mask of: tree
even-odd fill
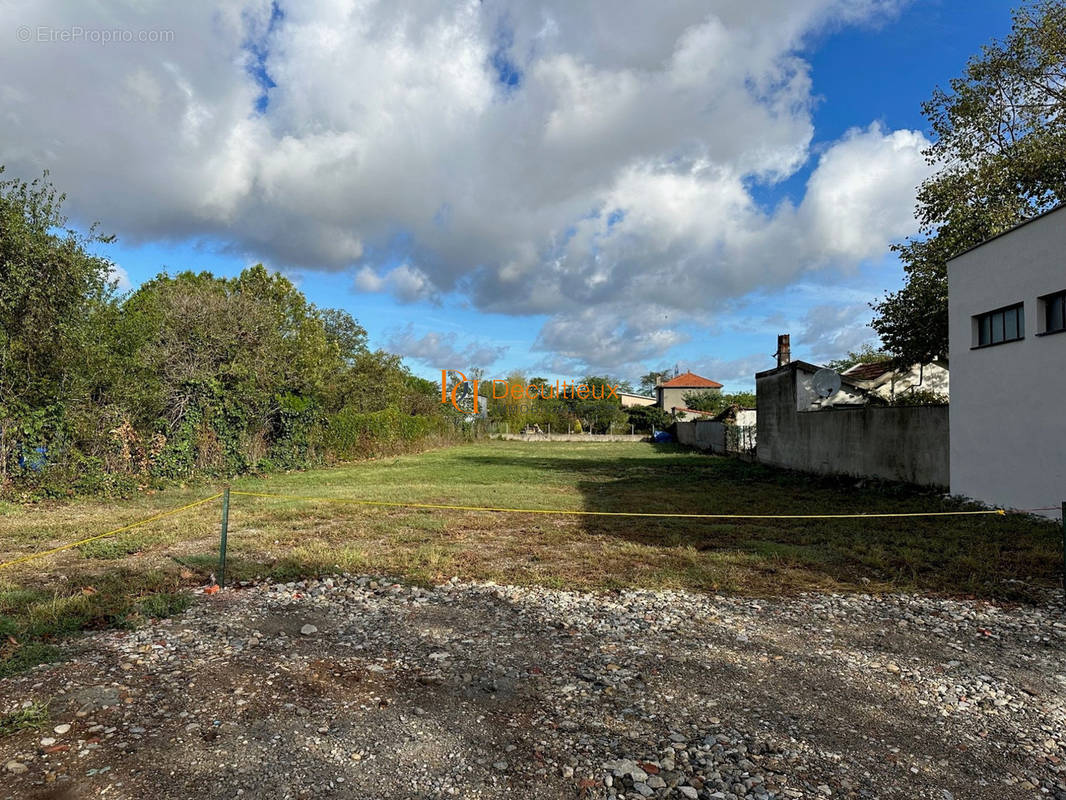
[[[101,320],[98,310],[112,302],[111,262],[87,252],[91,245],[113,241],[113,237],[100,236],[93,227],[85,236],[67,228],[60,209],[64,199],[47,180],[47,174],[31,182],[9,180],[0,182],[0,485],[6,482],[12,462],[21,448],[47,446],[61,431],[66,404],[85,397],[95,377],[86,368],[94,360],[87,355],[102,338],[89,330],[94,320]]]
[[[109,243],[113,238],[66,229],[60,208],[63,199],[45,178],[35,181],[0,181],[0,493],[51,495],[73,491],[130,492],[148,479],[307,466],[328,457],[353,457],[430,435],[448,434],[454,414],[441,404],[438,384],[412,376],[398,355],[368,349],[365,329],[346,311],[316,308],[288,279],[257,264],[231,279],[190,271],[161,275],[118,297],[111,262],[90,252],[92,246]]]
[[[902,364],[925,363],[947,355],[947,260],[1066,199],[1066,2],[1062,0],[1033,0],[1014,11],[1011,33],[1002,41],[995,40],[968,61],[962,77],[951,80],[949,91],[938,87],[922,108],[934,134],[934,143],[925,152],[928,161],[939,170],[919,187],[917,211],[920,235],[894,247],[905,267],[905,286],[873,304],[876,316],[872,324],[887,350]]]
[[[359,355],[367,351],[367,330],[355,320],[349,312],[339,309],[316,309],[324,326],[327,339],[336,345],[342,357],[350,363]]]
[[[717,391],[696,391],[683,394],[683,401],[686,408],[697,411],[711,412],[716,413],[725,408],[727,404],[724,397]]]
[[[641,377],[639,385],[641,392],[645,394],[653,394],[657,385],[660,381],[664,382],[672,377],[670,370],[662,370],[660,371],[651,371]]]
[[[846,356],[831,361],[826,364],[828,368],[838,372],[842,372],[858,364],[883,363],[893,360],[891,354],[881,349],[876,349],[868,344],[864,344],[856,351],[849,351]]]
[[[583,427],[591,433],[609,433],[614,425],[626,425],[628,418],[622,410],[620,400],[610,396],[609,388],[618,382],[609,376],[586,376],[580,383],[589,388],[586,393],[588,397],[582,398],[575,393],[570,393],[565,400],[574,417],[582,421]]]
[[[723,394],[717,391],[698,391],[684,394],[683,399],[685,407],[693,410],[714,413],[718,413],[734,405],[742,407],[754,407],[756,403],[756,395],[752,392],[743,392]]]
[[[629,423],[637,433],[650,433],[654,430],[663,430],[667,428],[675,421],[673,415],[657,406],[633,406],[625,409]]]

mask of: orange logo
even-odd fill
[[[474,414],[478,413],[478,405],[479,393],[478,388],[479,380],[468,381],[464,374],[456,370],[451,370],[461,379],[454,384],[449,392],[447,386],[448,370],[442,369],[441,389],[442,404],[450,403],[456,410],[466,412],[472,410]],[[469,400],[472,388],[472,409],[462,406],[459,402]]]
[[[531,402],[536,399],[555,399],[553,398],[603,400],[617,397],[617,384],[590,384],[562,381],[556,381],[554,385],[546,384],[513,385],[503,379],[492,379],[491,386],[493,399],[501,399],[516,403],[523,400]],[[465,375],[457,370],[441,370],[441,404],[450,404],[458,411],[478,413],[479,392],[480,380],[468,381]],[[460,379],[448,390],[448,373],[456,374]]]

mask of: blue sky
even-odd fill
[[[1009,29],[1009,7],[993,0],[805,0],[797,5],[766,2],[766,21],[707,16],[697,3],[689,15],[624,24],[575,5],[488,3],[422,19],[399,39],[387,40],[389,8],[381,5],[380,29],[364,20],[314,18],[307,9],[282,3],[233,3],[210,18],[160,9],[158,24],[178,31],[172,50],[58,51],[26,46],[0,65],[0,74],[29,76],[41,59],[60,63],[36,90],[55,88],[78,66],[108,72],[119,98],[102,100],[99,121],[82,120],[87,136],[42,142],[34,124],[62,127],[63,117],[33,120],[10,100],[0,154],[10,173],[30,177],[46,167],[69,197],[68,210],[76,224],[96,219],[120,241],[103,249],[135,286],[161,271],[204,270],[228,276],[259,260],[289,275],[316,305],[346,308],[369,330],[372,345],[401,352],[414,372],[433,378],[443,366],[572,378],[593,370],[632,379],[648,369],[679,365],[738,389],[750,387],[754,370],[770,367],[776,333],[791,332],[797,356],[822,361],[870,339],[868,302],[900,283],[901,271],[886,245],[912,232],[913,185],[926,173],[918,153],[928,131],[919,109],[934,87],[959,74],[968,56]],[[70,14],[60,2],[21,14]],[[408,51],[393,62],[366,51],[396,52],[398,43]],[[751,61],[733,69],[732,47]]]

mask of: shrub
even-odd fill
[[[332,458],[343,460],[358,458],[393,451],[398,444],[408,444],[433,435],[444,436],[449,433],[449,426],[443,417],[433,417],[405,414],[396,408],[391,407],[381,411],[369,412],[359,412],[349,408],[343,409],[330,417],[323,435],[324,447]]]
[[[941,393],[930,390],[917,390],[896,395],[892,404],[898,406],[913,406],[928,405],[933,406],[944,405],[948,405],[949,401],[948,396]]]

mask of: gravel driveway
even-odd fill
[[[0,797],[211,798],[703,798],[1066,798],[1062,758],[1066,740],[1066,621],[1061,604],[1013,609],[920,597],[807,595],[796,598],[756,600],[678,592],[629,591],[605,595],[456,582],[429,590],[366,577],[339,576],[321,581],[251,586],[204,597],[184,615],[132,632],[104,632],[79,638],[73,660],[0,682],[0,713],[32,701],[51,702],[48,728],[0,739]]]

